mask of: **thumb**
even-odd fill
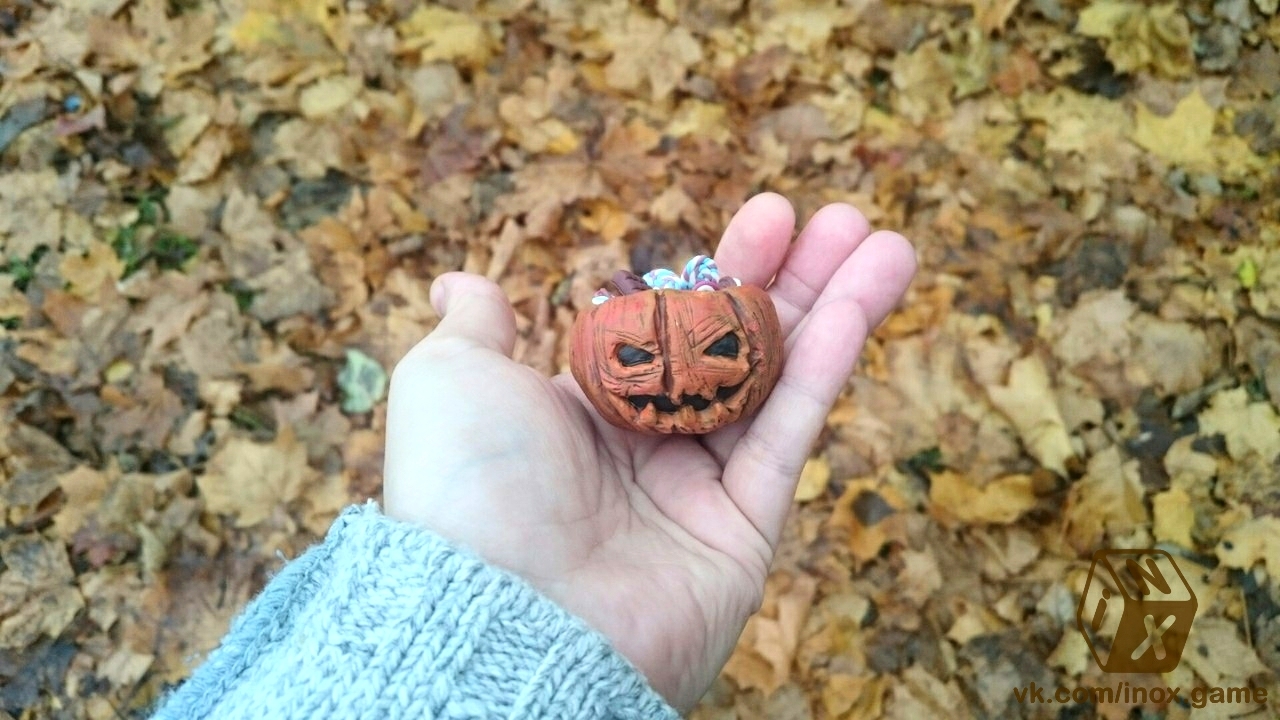
[[[498,285],[482,276],[460,272],[449,272],[438,277],[432,285],[429,296],[431,303],[442,318],[434,331],[421,343],[427,345],[443,340],[458,340],[495,351],[509,357],[513,351],[516,333],[514,312],[505,294]]]

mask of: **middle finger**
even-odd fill
[[[769,290],[777,309],[784,338],[791,334],[810,310],[837,270],[870,233],[869,223],[864,215],[853,206],[843,203],[835,203],[823,207],[812,217],[792,247]]]

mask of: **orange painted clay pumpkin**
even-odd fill
[[[782,370],[783,348],[779,321],[771,298],[760,288],[721,281],[717,290],[649,289],[639,277],[621,271],[614,280],[621,293],[578,314],[571,337],[571,371],[600,415],[615,426],[647,433],[699,434],[712,431],[757,410],[775,386]]]

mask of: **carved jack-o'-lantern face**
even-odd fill
[[[615,297],[580,314],[573,327],[571,363],[572,374],[604,419],[617,426],[649,433],[707,433],[756,410],[768,396],[782,371],[782,341],[780,324],[769,294],[756,287],[741,286],[712,291],[674,290],[645,290]]]

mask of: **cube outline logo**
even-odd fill
[[[1173,557],[1167,551],[1154,548],[1137,549],[1101,549],[1094,553],[1077,609],[1077,625],[1101,670],[1108,673],[1166,673],[1176,668],[1181,659],[1198,606],[1194,592]],[[1110,646],[1100,646],[1098,631],[1114,625],[1115,631]]]

